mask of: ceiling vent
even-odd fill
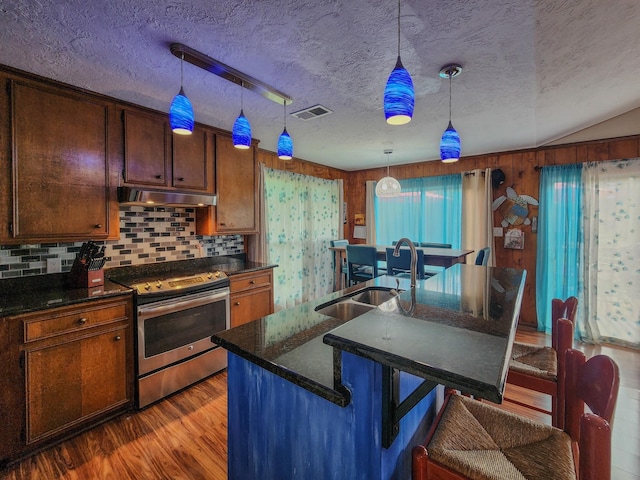
[[[334,112],[325,107],[320,105],[316,105],[290,114],[299,119],[307,121],[308,120],[328,115]]]

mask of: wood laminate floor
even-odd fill
[[[227,478],[227,407],[226,372],[221,372],[142,411],[126,414],[0,471],[1,480],[68,480],[130,480],[198,479],[215,480]],[[616,347],[577,345],[590,356],[599,353],[610,355],[618,363],[621,373],[621,386],[613,427],[612,479],[617,480],[640,480],[640,352]],[[507,394],[520,400],[548,406],[548,399],[517,387],[508,387]],[[549,423],[548,416],[505,402],[503,408]],[[543,344],[549,339],[540,333],[518,331],[517,341]]]

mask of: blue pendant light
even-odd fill
[[[284,108],[284,129],[282,133],[279,138],[278,145],[278,158],[282,160],[291,160],[293,157],[293,142],[286,128],[286,101],[283,102]]]
[[[182,135],[189,135],[192,133],[194,125],[194,112],[191,103],[184,93],[183,84],[183,68],[184,52],[181,58],[181,85],[179,93],[174,98],[171,104],[169,114],[170,124],[173,132]]]
[[[451,120],[451,78],[457,76],[462,72],[462,67],[456,64],[452,64],[444,67],[440,70],[440,77],[449,79],[449,121],[447,129],[443,133],[440,144],[441,161],[444,163],[451,163],[456,162],[460,159],[461,145],[460,136],[453,126]]]
[[[240,114],[235,121],[233,126],[232,135],[234,147],[241,149],[249,149],[251,145],[252,133],[250,124],[248,120],[244,115],[243,110],[243,98],[244,82],[241,83],[241,110]]]
[[[398,52],[397,61],[395,66],[388,78],[384,93],[384,110],[387,123],[394,125],[402,125],[410,122],[413,114],[415,94],[411,77],[407,70],[403,67],[400,55],[400,0],[398,0]]]

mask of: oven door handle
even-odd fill
[[[229,301],[229,289],[225,288],[211,292],[196,294],[176,299],[163,301],[155,304],[148,304],[138,307],[138,318],[143,319],[152,318],[163,315],[201,306],[223,300]]]

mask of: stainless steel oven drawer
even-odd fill
[[[192,384],[227,367],[227,350],[218,347],[186,360],[138,379],[138,407],[142,408],[160,399]]]

